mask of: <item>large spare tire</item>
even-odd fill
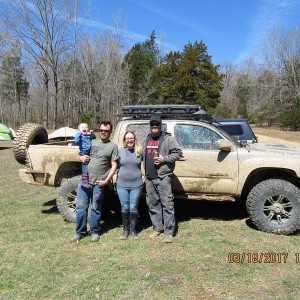
[[[32,145],[43,144],[48,142],[48,135],[46,129],[42,126],[38,124],[30,123],[26,123],[17,130],[15,138],[13,142],[13,151],[15,159],[21,164],[26,164],[26,152],[29,146]]]

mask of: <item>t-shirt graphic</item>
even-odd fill
[[[148,140],[146,147],[146,177],[150,179],[153,179],[158,177],[157,169],[157,165],[154,164],[154,157],[157,152],[159,152],[159,146],[160,142],[159,137],[152,137],[152,139]]]

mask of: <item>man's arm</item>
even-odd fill
[[[113,161],[111,162],[112,166],[108,175],[105,180],[100,180],[96,182],[98,182],[100,186],[104,186],[108,184],[111,180],[113,176],[116,171],[118,166],[117,161]]]
[[[169,137],[169,154],[164,157],[164,161],[167,162],[171,162],[171,163],[176,161],[180,159],[181,158],[183,154],[181,149],[180,149],[178,144],[176,140],[172,137]]]
[[[180,149],[178,144],[176,140],[172,137],[170,137],[164,142],[168,143],[169,152],[170,153],[164,156],[161,154],[160,153],[158,157],[154,157],[155,164],[161,164],[165,162],[168,163],[172,163],[178,160],[182,157],[183,154],[181,149]]]

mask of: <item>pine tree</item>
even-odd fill
[[[158,88],[158,102],[163,103],[183,103],[198,104],[209,112],[212,112],[219,102],[220,92],[222,88],[221,80],[223,76],[218,73],[218,66],[214,66],[211,61],[211,57],[208,55],[206,46],[202,41],[193,44],[189,43],[185,46],[182,53],[176,52],[170,52],[164,59],[164,64],[155,70],[154,74],[155,80],[159,83]]]
[[[132,103],[136,103],[145,102],[151,95],[155,91],[153,87],[152,78],[152,73],[154,69],[158,66],[159,58],[159,51],[158,47],[155,42],[156,37],[154,30],[148,39],[143,43],[135,44],[125,57],[125,61],[129,66],[130,88],[130,98]]]

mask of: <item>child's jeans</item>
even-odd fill
[[[89,182],[88,167],[88,163],[82,163],[82,174],[81,185],[87,188],[89,188],[90,187]],[[91,154],[87,151],[80,151],[80,156],[86,155],[90,155]]]

